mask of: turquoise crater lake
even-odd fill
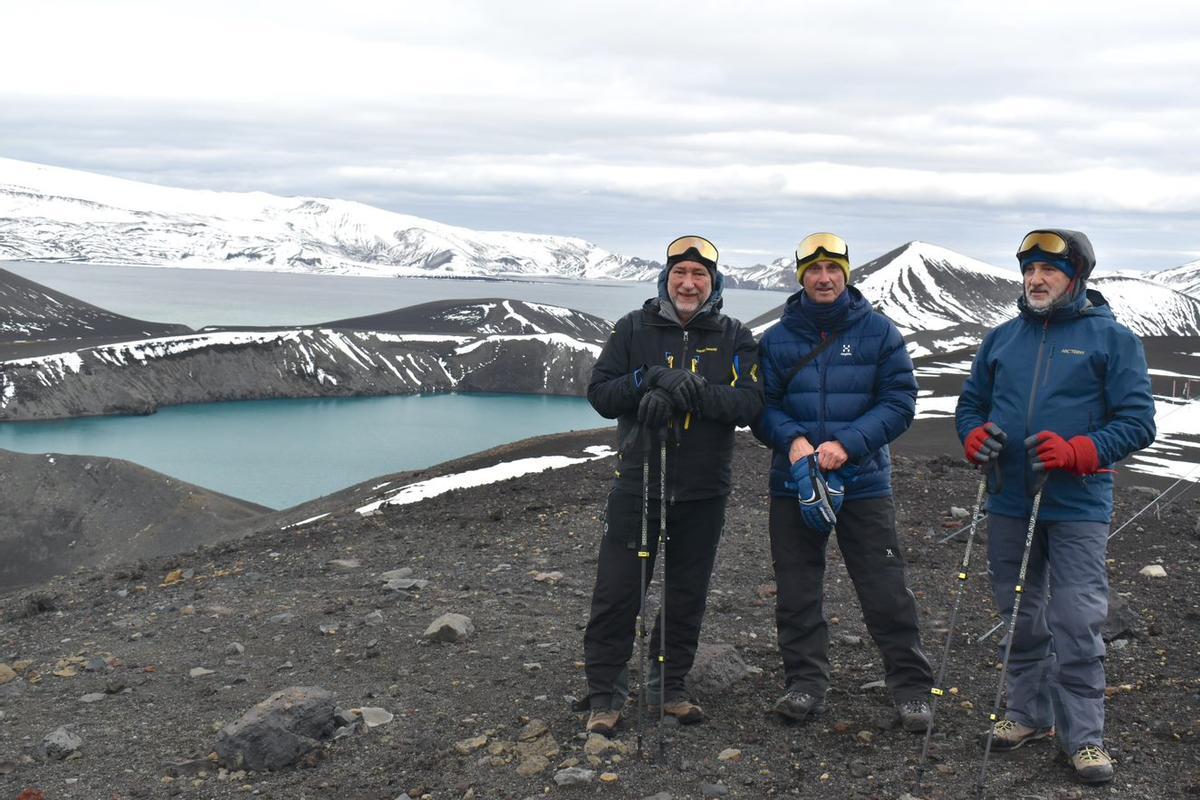
[[[166,407],[147,417],[95,417],[55,421],[0,424],[0,448],[27,453],[66,453],[121,458],[213,490],[274,508],[285,508],[385,474],[424,467],[531,436],[610,425],[581,398],[526,395],[452,394],[442,395],[323,399],[269,400]]]
[[[201,486],[275,508],[285,508],[381,475],[423,467],[531,436],[610,425],[581,398],[490,394],[275,400],[164,407],[152,416],[86,418],[46,422],[0,424],[0,448],[29,453],[56,452],[122,458]],[[0,267],[114,312],[152,321],[185,323],[190,326],[304,324],[377,313],[433,300],[501,297],[570,307],[613,320],[638,307],[657,290],[654,284],[552,279],[501,281],[408,278],[396,279],[224,270],[153,268],[0,261]],[[725,311],[746,321],[783,303],[786,292],[727,290]]]

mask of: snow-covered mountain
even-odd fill
[[[67,260],[94,263],[250,269],[380,276],[453,276],[482,277],[553,276],[582,279],[646,280],[657,275],[660,263],[617,255],[579,238],[521,233],[475,231],[342,200],[170,188],[78,171],[0,158],[0,260]]]
[[[1140,336],[1195,336],[1200,329],[1200,299],[1192,295],[1161,284],[1153,279],[1118,276],[1103,276],[1090,281],[1089,286],[1101,292],[1109,303],[1117,319]]]
[[[1147,274],[1143,277],[1187,294],[1200,295],[1200,259],[1176,267]]]
[[[997,267],[931,243],[911,242],[853,270],[852,281],[875,306],[896,323],[905,336],[912,356],[948,352],[977,344],[989,329],[1017,314],[1015,302],[1021,291],[1021,279],[1015,266],[1010,269]],[[1200,299],[1147,279],[1110,273],[1096,277],[1089,285],[1099,290],[1109,302],[1117,319],[1142,336],[1200,335]],[[763,331],[779,318],[780,308],[751,321],[756,332]]]

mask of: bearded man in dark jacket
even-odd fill
[[[1003,616],[1011,618],[1034,498],[1042,490],[1009,660],[1007,715],[992,726],[992,750],[1007,751],[1054,734],[1083,782],[1106,783],[1114,778],[1113,762],[1103,747],[1105,687],[1103,625],[1106,619],[1108,593],[1106,551],[1112,508],[1112,465],[1155,440],[1154,404],[1143,347],[1137,336],[1118,322],[1101,294],[1085,286],[1096,260],[1087,236],[1065,229],[1041,229],[1028,233],[1017,251],[1024,284],[1017,317],[992,330],[981,343],[958,403],[955,420],[968,459],[979,466],[998,466],[1002,487],[989,500],[988,559],[994,599]]]
[[[777,587],[777,632],[785,669],[785,693],[774,706],[776,714],[800,722],[823,712],[829,683],[828,628],[822,608],[825,553],[830,532],[836,527],[838,543],[862,607],[864,621],[884,660],[886,682],[906,731],[924,732],[931,719],[927,698],[933,681],[930,666],[921,648],[915,599],[906,586],[902,553],[896,537],[889,445],[908,428],[915,414],[916,385],[912,363],[899,330],[851,285],[848,247],[841,238],[824,232],[807,237],[796,250],[797,277],[803,289],[788,299],[781,321],[763,335],[760,347],[766,407],[754,433],[774,451],[770,477],[770,540]]]
[[[658,543],[651,537],[645,552],[640,549],[643,502],[643,458],[653,434],[661,438],[671,429],[666,461],[668,561],[665,566],[665,586],[668,614],[665,669],[658,668],[661,633],[657,619],[650,640],[654,673],[643,677],[651,705],[662,704],[662,712],[686,724],[703,721],[705,712],[685,696],[685,680],[694,660],[731,479],[731,462],[735,427],[749,425],[762,410],[755,338],[740,322],[721,314],[723,278],[717,270],[718,250],[706,239],[689,235],[671,242],[658,283],[658,296],[618,321],[594,368],[586,395],[601,416],[618,419],[619,465],[607,505],[590,616],[584,639],[590,710],[587,731],[608,734],[617,726],[627,694],[627,663],[631,655],[641,594],[640,579],[642,559],[648,559],[647,577],[652,573]],[[658,532],[660,517],[659,447],[655,446],[649,459],[647,528]]]

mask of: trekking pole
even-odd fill
[[[664,430],[660,444],[660,512],[658,554],[662,565],[662,574],[660,612],[660,649],[659,653],[660,679],[658,742],[658,754],[661,759],[664,752],[663,732],[665,717],[666,693],[666,636],[667,632],[666,621],[667,571],[666,549],[667,545],[667,497],[666,488],[667,458],[667,436]]]
[[[1022,559],[1014,592],[1013,608],[1009,624],[1001,671],[993,706],[989,719],[991,723],[988,730],[981,769],[976,785],[976,797],[982,799],[984,790],[988,763],[1006,677],[1025,580],[1043,489],[1040,485],[1034,498],[1027,531]],[[1044,472],[1042,480],[1044,485]]]
[[[646,693],[648,689],[647,668],[645,611],[647,595],[647,563],[649,559],[648,540],[649,477],[648,473],[651,436],[650,428],[642,427],[642,501],[640,535],[640,546],[638,552],[640,564],[640,602],[636,624],[639,643],[639,673],[641,685],[638,698],[637,753],[641,757],[645,724]]]
[[[933,696],[930,707],[930,718],[928,723],[916,772],[913,795],[919,796],[927,760],[938,702],[945,693],[944,685],[954,632],[967,580],[971,553],[988,480],[986,474],[980,481],[975,502],[972,520],[960,569],[958,573],[958,587],[949,623],[940,666],[936,682],[930,691]]]

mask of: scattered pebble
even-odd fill
[[[463,642],[474,633],[474,626],[470,618],[458,613],[447,613],[439,617],[431,623],[424,633],[426,639],[436,642]]]
[[[554,778],[556,785],[563,787],[589,783],[595,778],[596,774],[594,770],[577,767],[569,767],[571,768],[562,769],[555,773]]]
[[[1165,568],[1159,564],[1152,564],[1144,567],[1140,570],[1139,574],[1146,577],[1157,578],[1163,578],[1168,577]]]

